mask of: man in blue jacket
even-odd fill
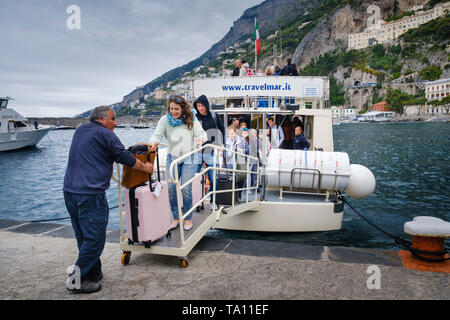
[[[309,149],[310,145],[309,141],[307,139],[303,134],[303,130],[301,126],[297,126],[295,127],[294,136],[294,144],[293,149],[296,150],[302,150]]]
[[[105,192],[109,188],[112,175],[114,161],[146,172],[150,174],[153,167],[151,163],[143,163],[135,158],[123,145],[113,131],[117,124],[113,110],[106,106],[94,108],[90,116],[90,123],[82,125],[75,131],[70,149],[67,168],[64,179],[64,196],[66,207],[70,215],[72,224],[75,234],[79,251],[78,258],[75,264],[75,269],[81,274],[77,275],[80,281],[77,286],[77,280],[72,273],[67,282],[67,289],[77,293],[92,293],[101,290],[100,282],[102,275],[100,257],[106,241],[106,230],[109,214],[109,210]]]

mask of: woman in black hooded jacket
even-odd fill
[[[207,134],[207,141],[203,144],[213,144],[219,146],[223,146],[223,140],[225,129],[221,120],[215,112],[209,110],[209,101],[205,95],[201,95],[193,104],[196,112],[196,117],[201,124],[203,129]],[[214,167],[214,151],[208,148],[205,148],[202,153],[196,156],[195,171],[197,173],[201,171],[203,163],[205,163],[206,167]],[[213,170],[208,170],[208,178],[210,182],[210,188],[212,188],[215,183],[213,176]]]

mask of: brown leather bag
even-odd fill
[[[122,180],[121,185],[128,189],[136,187],[144,184],[151,179],[151,173],[150,175],[143,171],[142,170],[134,169],[125,165],[124,164],[123,169]],[[158,152],[150,150],[150,145],[143,143],[139,143],[128,148],[129,151],[140,161],[144,163],[149,162],[154,164],[155,157]]]

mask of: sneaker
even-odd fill
[[[81,288],[79,289],[75,289],[77,288],[70,289],[68,286],[67,289],[68,290],[72,292],[75,293],[89,294],[97,292],[101,290],[101,284],[97,282],[93,282],[88,280],[81,282]]]
[[[184,223],[184,230],[188,231],[192,229],[193,225],[191,221],[187,220]]]
[[[174,220],[170,226],[169,229],[170,230],[177,228],[179,224],[179,220]]]

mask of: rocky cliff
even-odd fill
[[[348,4],[338,9],[329,15],[323,18],[313,30],[305,36],[296,49],[293,56],[294,61],[299,67],[303,67],[310,63],[312,59],[316,58],[325,53],[335,50],[344,50],[347,46],[347,38],[349,34],[361,32],[366,28],[366,20],[371,15],[367,13],[367,8],[371,5],[376,5],[380,7],[381,11],[381,18],[385,19],[390,16],[393,16],[395,10],[402,12],[407,10],[415,5],[426,4],[429,0],[399,0],[395,1],[389,0],[364,1],[360,0]]]

